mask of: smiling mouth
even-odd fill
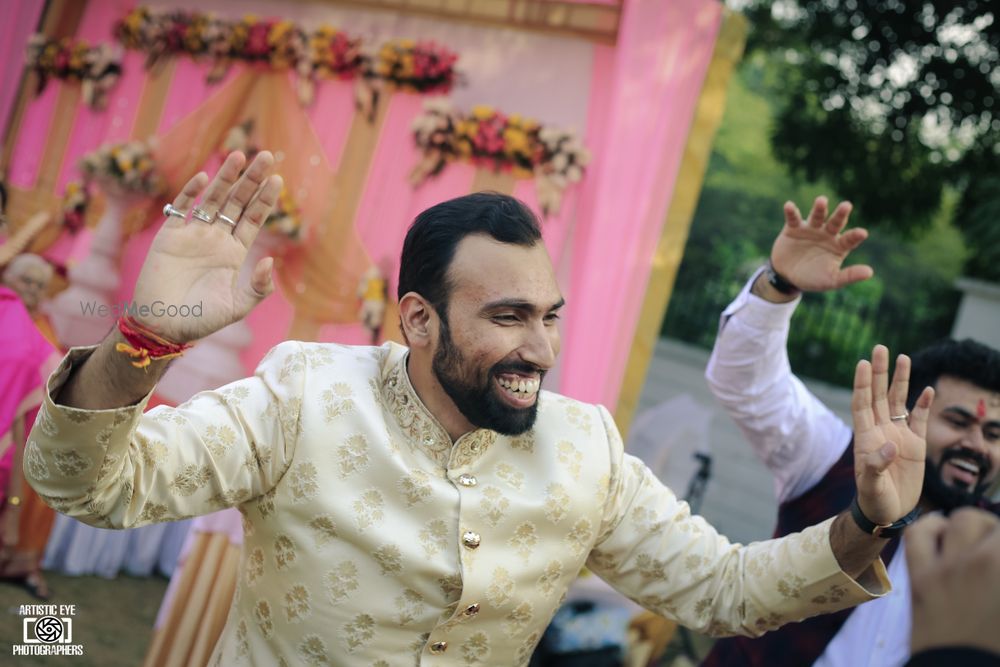
[[[507,374],[495,377],[501,394],[508,403],[517,407],[529,407],[537,400],[537,396],[540,386],[540,379]]]
[[[967,459],[956,458],[952,458],[947,461],[945,465],[949,466],[951,471],[951,476],[955,481],[963,484],[970,488],[974,487],[978,483],[981,472],[979,465]]]

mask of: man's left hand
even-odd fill
[[[888,381],[889,351],[885,346],[878,345],[873,350],[871,363],[863,359],[857,364],[852,401],[854,440],[855,475],[860,508],[868,519],[878,524],[891,524],[908,514],[918,503],[922,489],[926,451],[925,435],[929,410],[934,394],[932,387],[924,388],[908,418],[906,406],[911,361],[905,354],[898,357],[891,385]]]

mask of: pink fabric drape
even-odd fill
[[[563,323],[564,344],[557,389],[573,397],[614,406],[656,246],[691,122],[722,16],[722,5],[714,0],[632,0],[626,7],[617,46],[588,46],[589,60],[558,60],[567,53],[579,53],[581,43],[555,39],[527,45],[533,38],[523,36],[522,56],[529,52],[543,75],[549,53],[566,73],[566,90],[533,90],[530,94],[506,92],[500,108],[507,113],[524,112],[562,128],[581,122],[594,159],[583,182],[568,189],[560,212],[543,223],[544,239],[561,278],[569,304]],[[405,177],[417,159],[409,128],[423,101],[418,95],[390,95],[386,116],[359,201],[355,224],[368,255],[383,268],[394,296],[399,250],[408,224],[419,211],[439,201],[469,192],[475,175],[473,166],[456,162],[417,189],[410,188]],[[131,132],[145,77],[140,54],[130,53],[126,60],[125,75],[111,96],[109,109],[101,116],[82,108],[76,113],[73,135],[62,165],[60,186],[70,177],[79,154],[109,140],[126,138]],[[321,148],[320,155],[289,155],[284,158],[338,166],[353,116],[353,82],[323,81],[317,87],[317,101],[305,114]],[[41,98],[30,103],[11,169],[11,182],[24,188],[33,186],[60,84],[53,82]],[[204,84],[205,65],[178,57],[157,133],[164,134],[221,89]],[[293,317],[290,306],[279,291],[248,318],[256,338],[242,356],[249,373],[269,348],[286,336]],[[484,101],[499,88],[482,89],[482,81],[495,81],[507,68],[512,81],[534,80],[532,74],[513,69],[485,40],[480,43],[466,41],[469,58],[462,62],[477,98]],[[90,0],[79,36],[105,40],[111,24],[125,11],[125,0]],[[155,230],[146,230],[129,240],[122,258],[122,297],[127,299]],[[318,339],[360,344],[369,340],[359,324],[322,326]],[[514,194],[536,208],[533,180],[518,181]],[[313,24],[329,9],[308,4]],[[74,256],[87,250],[86,232],[78,240]],[[558,114],[578,113],[569,123]],[[271,15],[286,14],[276,2]],[[558,99],[547,111],[541,101]],[[230,78],[245,70],[234,64]],[[170,1],[166,4],[194,8],[191,4]],[[589,78],[589,89],[577,83]]]
[[[142,66],[144,57],[134,52],[126,52],[122,64],[122,76],[108,95],[106,110],[95,110],[82,103],[78,105],[74,123],[63,159],[56,191],[61,194],[67,182],[81,179],[77,164],[80,157],[102,143],[126,140],[130,135],[139,101],[146,78]],[[75,37],[91,44],[104,43],[115,44],[110,26],[127,11],[127,3],[116,1],[103,3],[89,3]]]
[[[24,444],[12,440],[12,427],[15,420],[34,412],[41,403],[43,385],[47,375],[54,367],[50,360],[56,355],[56,350],[39,332],[17,294],[8,288],[0,286],[0,387],[4,389],[0,393],[0,501],[5,495],[11,472],[11,463],[15,448]],[[33,422],[27,421],[25,435]]]
[[[45,3],[44,0],[20,0],[19,2],[9,3],[4,7],[3,19],[0,23],[0,130],[7,127],[13,110],[25,63],[25,49],[29,38],[37,30]]]
[[[627,4],[617,48],[611,106],[603,142],[591,144],[599,157],[595,164],[593,202],[578,220],[574,242],[571,289],[574,299],[567,314],[561,389],[575,398],[615,406],[652,259],[662,227],[688,132],[722,18],[722,4],[700,0],[635,0]]]

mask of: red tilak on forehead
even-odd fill
[[[984,399],[980,398],[976,410],[978,419],[984,419],[986,416],[986,405]]]

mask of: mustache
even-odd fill
[[[538,374],[540,378],[544,378],[546,371],[532,364],[524,362],[501,362],[494,365],[491,369],[491,375],[495,376],[506,373],[517,374]]]
[[[948,461],[955,458],[966,459],[976,464],[980,470],[980,480],[985,479],[990,474],[992,466],[990,460],[984,453],[960,445],[944,451],[938,465],[942,466]]]

